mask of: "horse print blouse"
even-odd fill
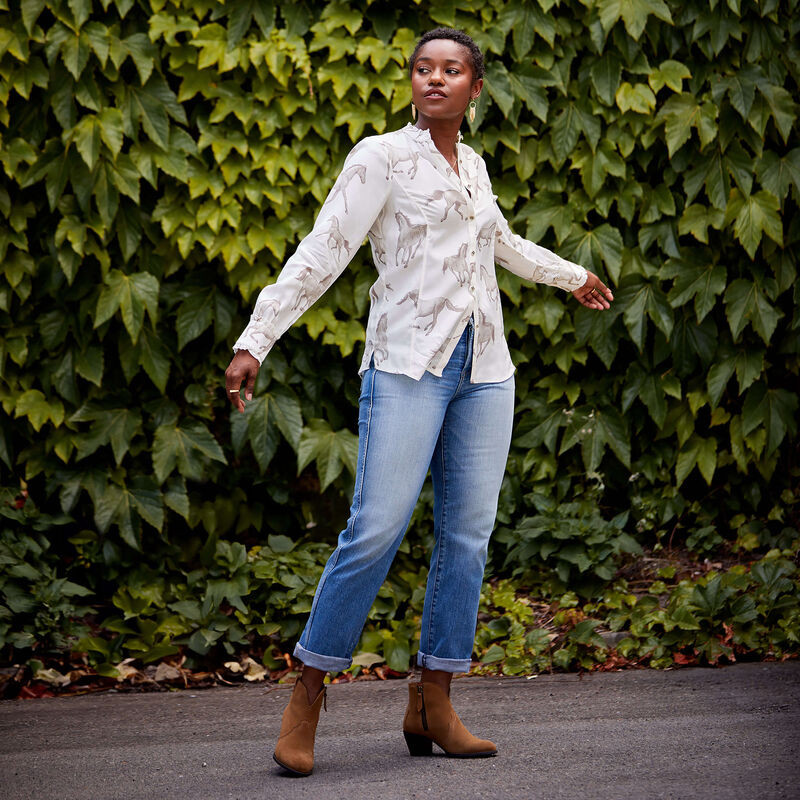
[[[435,146],[428,132],[410,124],[397,131],[364,139],[352,149],[309,234],[300,243],[274,283],[260,291],[251,320],[233,348],[247,350],[262,363],[275,341],[333,284],[368,235],[378,276],[370,290],[371,306],[366,333],[366,344],[359,375],[372,364],[378,369],[419,379],[427,371],[440,376],[471,316],[475,322],[471,382],[500,382],[512,376],[514,369],[503,332],[503,320],[495,269],[495,262],[526,279],[573,291],[587,280],[586,269],[512,233],[496,202],[484,161],[472,148],[460,142],[457,146],[459,176]]]

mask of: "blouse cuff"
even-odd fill
[[[233,349],[235,353],[241,350],[246,350],[262,364],[269,352],[277,341],[278,337],[272,329],[262,324],[258,325],[251,321],[234,345]]]

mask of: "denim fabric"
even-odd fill
[[[419,380],[370,368],[362,377],[359,420],[359,450],[353,500],[348,523],[323,571],[306,626],[293,654],[305,664],[322,670],[339,671],[348,668],[369,610],[406,531],[429,467],[434,485],[435,546],[433,550],[422,618],[418,665],[456,673],[469,670],[488,542],[493,526],[510,442],[514,405],[514,378],[497,383],[470,383],[474,330],[470,321],[440,378],[428,372]]]

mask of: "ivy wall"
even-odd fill
[[[785,546],[797,532],[800,494],[797,428],[800,324],[798,283],[800,168],[796,97],[800,96],[800,16],[797,1],[475,0],[406,3],[243,0],[0,0],[0,482],[5,488],[3,550],[6,642],[26,648],[49,626],[54,640],[66,624],[54,609],[32,628],[8,622],[48,604],[29,600],[57,581],[59,598],[87,604],[124,613],[106,624],[150,649],[184,641],[201,654],[218,641],[242,643],[247,632],[295,637],[325,555],[345,518],[356,453],[357,368],[374,271],[365,246],[342,277],[281,341],[265,363],[246,415],[231,415],[222,375],[260,287],[270,282],[306,231],[355,140],[401,127],[411,118],[406,61],[420,32],[442,23],[467,30],[486,51],[487,77],[474,125],[464,124],[465,139],[485,157],[501,205],[516,231],[601,274],[617,299],[609,313],[586,312],[568,295],[502,274],[506,330],[518,370],[516,431],[489,566],[491,575],[551,575],[554,585],[593,592],[613,577],[620,553],[684,542],[698,554]],[[415,602],[430,541],[430,492],[426,488],[403,553],[372,615],[402,623],[404,604]]]

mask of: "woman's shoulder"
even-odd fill
[[[388,151],[396,149],[406,144],[404,129],[397,130],[365,137],[358,141],[351,150],[351,154],[360,153],[373,153],[385,156]]]

